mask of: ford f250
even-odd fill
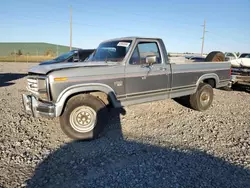
[[[124,106],[173,98],[183,97],[189,103],[191,108],[198,111],[202,111],[206,110],[210,107],[213,100],[213,88],[218,88],[228,86],[230,79],[230,62],[212,62],[217,53],[211,52],[207,57],[204,62],[194,62],[186,63],[170,62],[163,41],[158,38],[125,37],[102,42],[97,48],[84,62],[74,63],[65,63],[33,66],[29,71],[27,78],[27,89],[30,93],[29,95],[23,94],[22,97],[25,110],[34,116],[59,117],[62,130],[70,137],[77,140],[93,139],[99,136],[109,113],[109,108],[120,108]]]

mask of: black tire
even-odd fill
[[[198,87],[197,92],[191,95],[189,100],[191,108],[198,111],[204,111],[208,109],[211,105],[213,100],[213,89],[210,85],[205,83],[201,83]],[[207,100],[207,96],[209,97]],[[205,100],[204,98],[205,96]],[[208,101],[205,101],[206,100]]]
[[[219,51],[212,51],[214,52],[210,52],[207,56],[206,55],[205,62],[220,62],[225,61],[225,57],[224,53],[223,53]]]
[[[91,140],[97,138],[102,130],[104,128],[107,117],[107,112],[106,105],[99,99],[98,98],[88,94],[81,94],[79,95],[73,96],[73,97],[69,99],[66,105],[63,113],[60,117],[60,124],[63,131],[66,135],[75,140]],[[90,122],[91,123],[86,126],[84,125],[81,125]],[[83,128],[86,130],[81,130]],[[89,118],[89,117],[93,117],[94,118]],[[78,109],[78,114],[77,112]]]

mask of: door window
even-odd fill
[[[139,42],[133,53],[131,58],[129,62],[132,65],[136,65],[145,64],[146,62],[146,57],[149,56],[156,56],[156,63],[159,64],[161,63],[161,58],[158,46],[156,42]]]

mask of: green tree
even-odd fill
[[[22,51],[19,49],[17,53],[18,57],[19,56],[23,55]]]
[[[48,56],[54,56],[54,53],[52,49],[48,49],[45,51],[45,55]]]

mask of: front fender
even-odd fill
[[[93,83],[89,83],[87,84],[82,84],[71,86],[62,91],[58,98],[57,99],[55,106],[56,107],[55,114],[56,117],[60,116],[62,113],[65,103],[70,96],[75,94],[78,93],[93,91],[100,91],[106,93],[109,97],[113,106],[115,107],[119,107],[121,106],[117,99],[116,100],[116,95],[113,89],[109,86],[104,84]]]

